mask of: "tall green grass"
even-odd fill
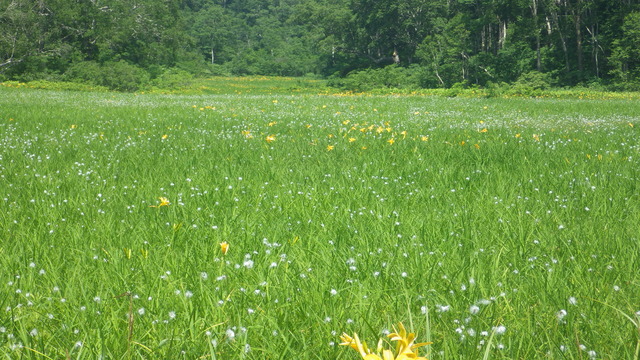
[[[638,358],[640,291],[638,230],[640,223],[639,174],[640,104],[628,100],[490,99],[390,96],[287,95],[284,91],[209,95],[128,94],[0,88],[0,353],[4,358],[223,359],[354,359],[354,352],[338,345],[341,332],[377,340],[400,320],[418,334],[419,341],[433,341],[427,356],[431,359],[533,359]],[[229,253],[222,255],[219,243],[229,242]],[[171,205],[156,207],[165,196]]]

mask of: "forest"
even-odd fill
[[[640,1],[636,0],[150,0],[0,0],[0,80],[42,80],[84,82],[120,90],[135,90],[142,85],[159,79],[224,75],[267,75],[327,78],[333,84],[346,87],[376,86],[429,88],[486,87],[498,84],[525,84],[538,88],[580,86],[618,90],[640,90]]]

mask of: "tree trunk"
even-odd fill
[[[578,65],[578,69],[581,73],[583,70],[583,56],[581,28],[581,0],[578,0],[576,6],[574,10],[575,28],[576,42],[577,57]]]
[[[565,69],[568,73],[570,70],[569,56],[568,51],[567,40],[561,29],[558,17],[558,13],[553,9],[551,12],[551,18],[558,33],[560,38],[561,46],[563,50],[564,57],[565,63]],[[551,32],[551,27],[548,23],[549,28],[549,32]]]
[[[499,32],[498,46],[498,50],[502,49],[504,46],[506,41],[507,33],[507,22],[500,19],[499,21],[500,23],[498,32]]]
[[[532,0],[531,9],[532,15],[534,20],[534,24],[536,33],[536,67],[537,71],[542,72],[541,59],[541,40],[539,24],[538,19],[538,0]]]
[[[439,61],[436,55],[434,53],[433,59],[434,57],[433,67],[434,65],[434,72],[440,83],[442,87],[445,87],[445,84],[439,73],[438,68],[438,61]]]
[[[564,55],[565,64],[565,68],[568,73],[570,70],[569,57],[568,53],[568,49],[566,39],[560,30],[558,30],[558,31],[560,35],[561,43]]]
[[[591,37],[592,48],[593,48],[592,52],[594,59],[594,64],[597,78],[600,78],[599,61],[599,50],[603,50],[598,41],[597,35],[596,32],[596,26],[592,24],[591,28],[587,27],[586,28],[586,29],[589,33]]]

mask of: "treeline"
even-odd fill
[[[334,85],[359,89],[376,86],[399,87],[444,87],[493,86],[506,83],[537,87],[579,85],[624,90],[640,90],[640,0],[0,0],[0,79],[27,80],[38,79],[80,81],[122,90],[132,90],[149,83],[169,85],[183,81],[191,76],[224,75],[250,75],[319,76],[331,78]]]

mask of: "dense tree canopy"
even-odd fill
[[[542,76],[555,85],[595,84],[637,89],[640,79],[640,0],[0,0],[0,78],[25,80],[34,79],[98,79],[97,73],[123,73],[140,81],[150,80],[172,71],[196,74],[238,74],[342,76],[367,69],[398,67],[411,74],[417,85],[427,87],[449,87],[456,84],[485,86],[492,83],[513,82],[533,76]]]

